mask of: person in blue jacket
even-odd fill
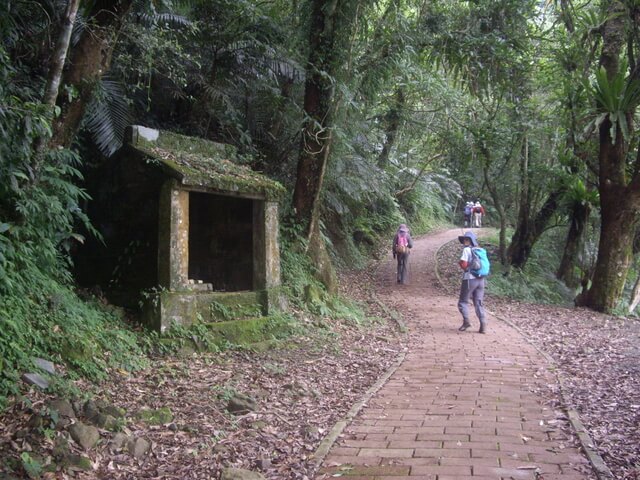
[[[486,333],[487,324],[483,303],[485,288],[485,278],[477,278],[471,273],[470,268],[472,257],[472,248],[479,246],[476,235],[473,232],[469,231],[463,235],[458,237],[459,241],[464,245],[459,263],[463,271],[463,275],[458,304],[458,309],[462,315],[463,319],[463,323],[458,330],[464,331],[472,326],[469,320],[469,300],[472,299],[476,314],[480,323],[479,333]]]

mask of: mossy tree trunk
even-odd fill
[[[332,121],[332,103],[334,90],[332,78],[336,68],[335,37],[335,18],[338,0],[312,0],[309,39],[309,55],[306,73],[304,100],[305,119],[303,124],[297,169],[297,176],[293,199],[293,206],[298,221],[304,226],[306,235],[310,236],[316,227],[319,213],[319,201],[332,139],[331,131]]]
[[[319,270],[333,269],[320,234],[319,222],[321,193],[332,141],[332,132],[335,109],[334,98],[334,87],[337,74],[341,72],[350,31],[358,10],[359,1],[345,0],[312,0],[310,14],[309,48],[304,97],[304,108],[305,118],[303,122],[295,188],[293,195],[293,205],[297,222],[302,225],[309,242],[311,255]],[[324,272],[320,274],[321,279],[330,288],[328,279],[336,274]]]
[[[62,85],[75,93],[71,96],[67,95],[59,95],[57,103],[61,110],[61,114],[56,118],[53,124],[53,135],[49,145],[69,147],[75,136],[98,79],[109,70],[118,32],[124,18],[131,6],[133,0],[99,0],[94,2],[87,18],[85,27],[77,43],[70,49],[68,66],[63,73]]]
[[[634,236],[640,211],[640,148],[630,165],[627,161],[629,142],[633,137],[633,118],[638,105],[628,105],[627,111],[615,112],[620,117],[626,117],[628,133],[626,139],[619,125],[617,129],[612,130],[611,111],[599,127],[599,186],[601,213],[601,224],[598,254],[591,287],[581,299],[581,304],[598,311],[611,312],[617,305],[621,298],[631,263]],[[605,69],[609,82],[620,73],[620,57],[627,42],[627,26],[634,20],[629,18],[625,4],[619,0],[608,1],[607,19],[602,29],[602,47],[599,64]],[[637,67],[632,72],[631,80],[637,81],[640,72]],[[615,132],[615,142],[611,136]]]

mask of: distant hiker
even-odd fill
[[[481,205],[479,201],[478,202],[477,200],[473,206],[473,227],[479,228],[482,227],[482,220],[485,213],[484,207]]]
[[[479,333],[486,333],[486,323],[485,312],[483,306],[483,302],[485,287],[485,278],[489,273],[490,266],[485,250],[479,247],[476,235],[473,232],[469,231],[463,235],[458,237],[459,241],[464,245],[459,263],[464,272],[459,297],[458,308],[463,318],[463,323],[458,329],[463,332],[471,326],[469,319],[469,300],[472,299],[476,314],[480,322]]]
[[[394,259],[397,259],[397,283],[405,284],[408,280],[408,262],[410,249],[414,246],[408,228],[405,224],[401,224],[398,229],[394,237],[392,250]]]
[[[473,202],[471,202],[467,201],[464,210],[464,227],[466,228],[471,227],[472,215],[474,206]]]

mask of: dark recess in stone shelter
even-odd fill
[[[190,191],[189,226],[189,278],[211,284],[214,291],[236,291],[251,290],[253,286],[253,204],[252,200]]]

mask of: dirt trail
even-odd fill
[[[415,240],[410,260],[410,284],[401,286],[396,283],[394,261],[385,262],[379,269],[378,294],[382,300],[402,313],[412,338],[406,357],[397,370],[361,411],[330,451],[317,478],[329,478],[334,475],[355,479],[378,479],[405,478],[441,480],[452,479],[582,479],[595,478],[588,461],[566,433],[567,423],[563,413],[550,405],[551,389],[556,389],[556,379],[549,371],[548,362],[515,329],[489,316],[487,335],[478,334],[478,320],[472,315],[472,329],[458,333],[461,317],[457,310],[457,299],[439,292],[435,270],[437,248],[462,233],[457,229],[431,235]]]

